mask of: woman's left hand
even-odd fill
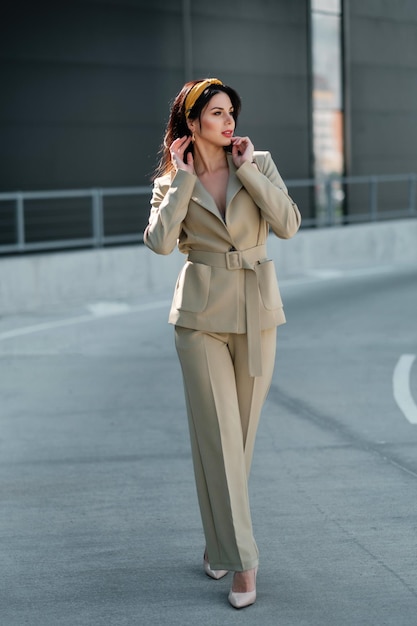
[[[254,146],[248,137],[238,137],[236,136],[232,138],[232,156],[234,164],[238,169],[245,161],[251,163],[253,159]]]

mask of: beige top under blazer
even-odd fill
[[[227,154],[229,168],[225,220],[220,213],[213,198],[196,176],[182,170],[157,178],[154,182],[149,223],[144,232],[144,243],[157,254],[170,254],[177,244],[179,250],[188,256],[177,281],[168,321],[173,324],[199,330],[248,334],[250,367],[253,375],[261,375],[261,361],[258,331],[285,323],[285,317],[273,262],[266,257],[266,245],[269,229],[280,238],[288,239],[297,232],[301,221],[299,210],[288,194],[287,189],[273,161],[269,152],[254,152],[255,165],[246,162],[236,169],[230,154]]]

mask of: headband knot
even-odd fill
[[[191,89],[187,95],[185,101],[185,112],[186,118],[188,118],[192,109],[194,106],[197,100],[206,88],[212,84],[223,85],[222,81],[216,78],[209,78],[195,84]]]

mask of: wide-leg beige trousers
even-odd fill
[[[248,479],[260,413],[270,386],[274,367],[276,346],[276,327],[261,332],[263,376],[254,378],[249,375],[247,339],[247,334],[214,333],[183,328],[176,326],[175,331],[176,347],[182,369],[197,491],[210,566],[214,569],[241,571],[255,567],[258,563],[258,550],[253,534],[248,492]]]

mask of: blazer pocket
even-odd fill
[[[194,263],[187,261],[184,266],[178,278],[175,290],[174,299],[174,304],[177,309],[197,313],[203,312],[207,305],[210,287],[211,270],[211,266]]]
[[[260,294],[263,305],[268,310],[275,310],[283,307],[283,305],[279,289],[274,264],[272,260],[266,260],[255,266],[255,271],[257,275]]]

